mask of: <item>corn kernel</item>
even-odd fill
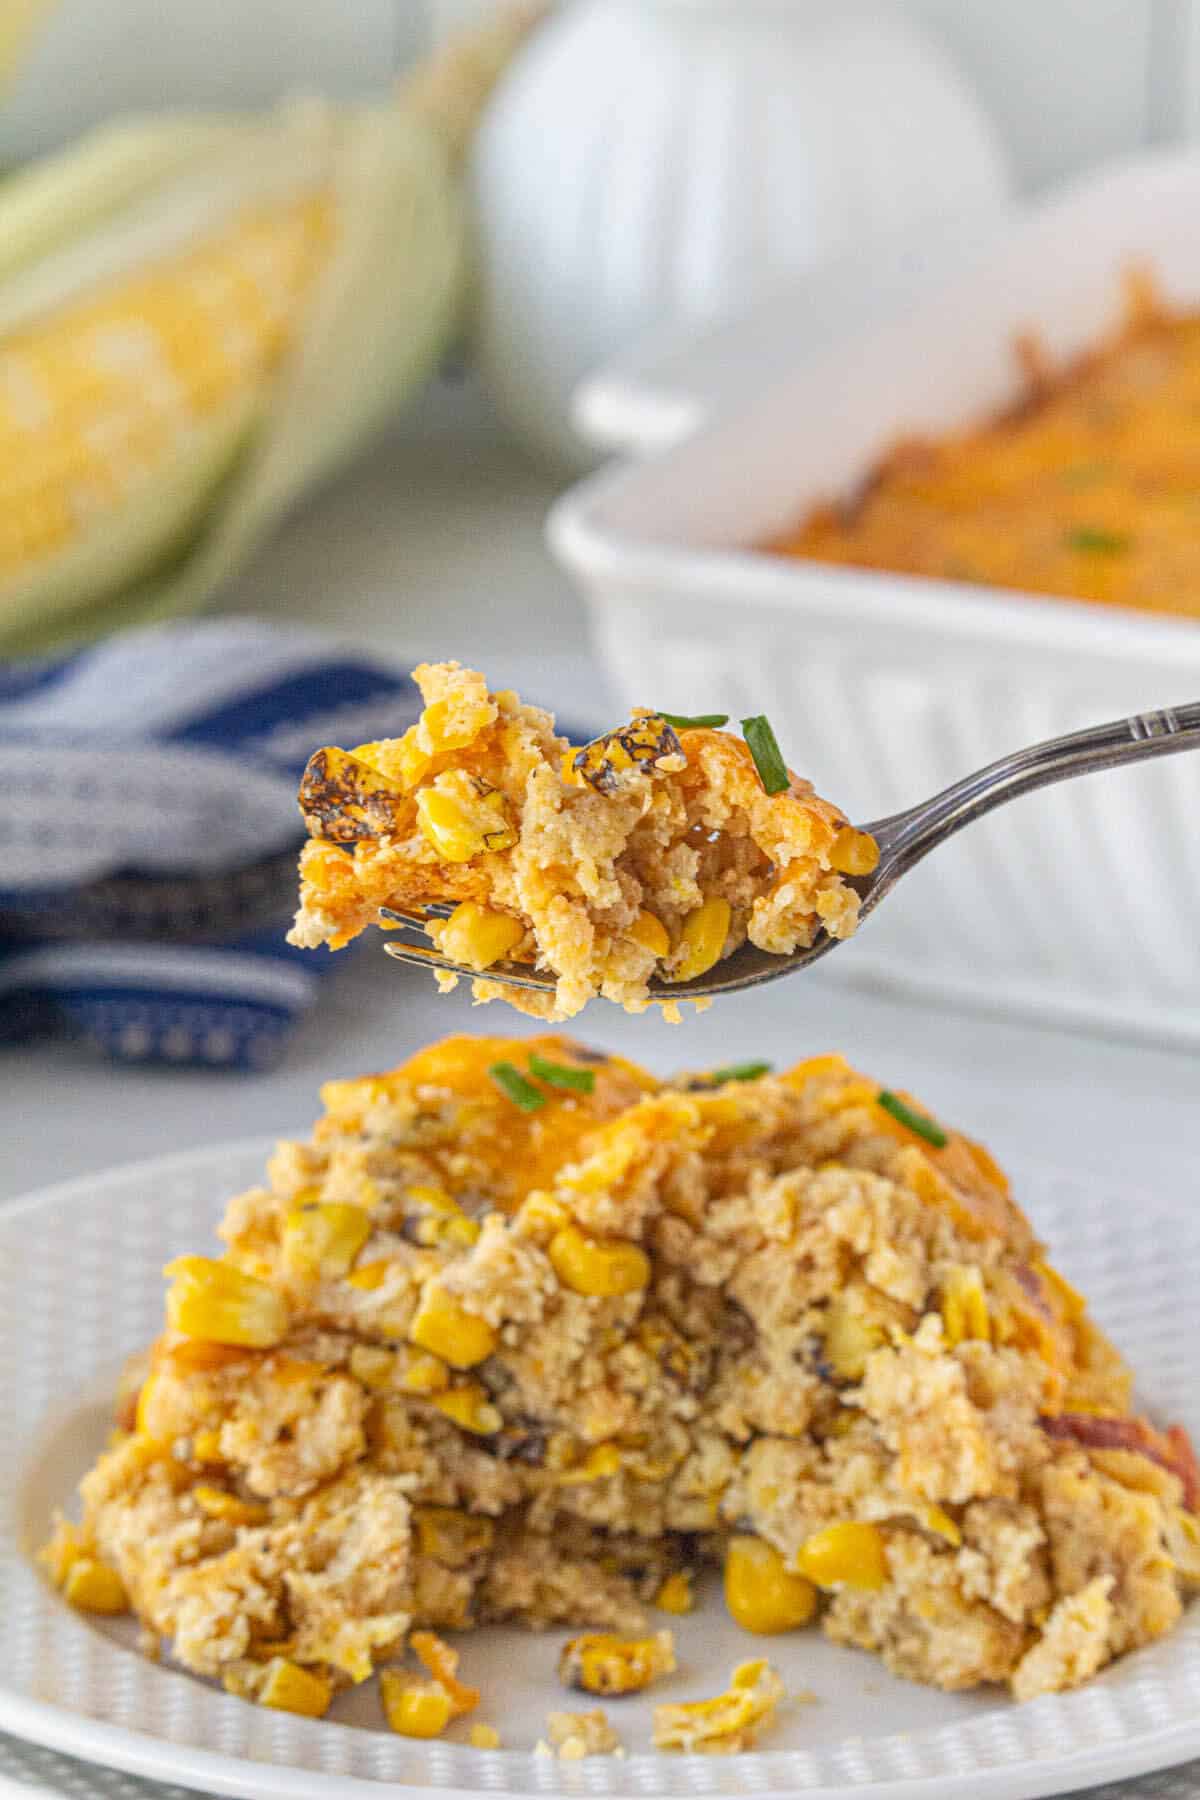
[[[796,1559],[796,1570],[822,1589],[841,1586],[870,1591],[881,1589],[886,1583],[888,1572],[884,1542],[881,1534],[873,1524],[861,1522],[844,1522],[825,1527],[806,1540]]]
[[[698,978],[707,972],[720,960],[729,931],[732,914],[729,902],[721,897],[713,896],[685,918],[681,932],[680,956],[673,971],[673,980],[683,982]]]
[[[264,1524],[269,1519],[269,1509],[264,1505],[246,1501],[221,1489],[201,1484],[192,1489],[192,1497],[203,1512],[209,1517],[236,1526],[252,1526]]]
[[[473,901],[463,901],[436,931],[437,946],[445,955],[475,970],[482,971],[505,959],[521,940],[525,929],[521,922],[507,914],[484,907]]]
[[[423,788],[417,794],[418,825],[423,835],[444,862],[464,863],[485,851],[500,851],[511,847],[516,841],[516,834],[509,825],[502,795],[493,790],[482,794],[472,794],[465,781],[454,788],[447,784]]]
[[[480,1703],[480,1691],[459,1681],[457,1675],[460,1655],[432,1631],[415,1631],[409,1639],[412,1649],[426,1670],[449,1693],[455,1718],[472,1712]]]
[[[863,1378],[867,1357],[885,1341],[883,1329],[864,1318],[847,1297],[839,1295],[831,1301],[826,1314],[824,1356],[835,1376],[841,1381],[858,1381]]]
[[[430,1282],[423,1291],[420,1305],[412,1322],[409,1337],[414,1344],[437,1355],[454,1368],[464,1370],[476,1366],[492,1354],[498,1341],[496,1332],[488,1322],[465,1308],[437,1282]]]
[[[150,1374],[139,1389],[135,1410],[135,1431],[145,1437],[152,1437],[153,1433],[149,1426],[155,1393],[160,1378],[155,1374]]]
[[[654,1605],[661,1611],[674,1615],[684,1615],[692,1613],[695,1603],[690,1576],[686,1571],[676,1571],[663,1581],[654,1597]]]
[[[386,1283],[391,1264],[390,1259],[381,1259],[369,1263],[358,1269],[352,1271],[346,1278],[349,1284],[360,1291],[366,1292],[375,1291]]]
[[[810,1581],[788,1570],[778,1550],[764,1539],[742,1534],[731,1539],[724,1564],[724,1594],[729,1613],[743,1629],[761,1635],[776,1635],[805,1625],[811,1620],[816,1606],[816,1593]]]
[[[418,1546],[422,1554],[432,1557],[453,1569],[463,1568],[491,1548],[495,1534],[494,1522],[490,1518],[476,1516],[453,1508],[428,1506],[415,1509],[414,1518]]]
[[[204,1428],[195,1434],[192,1441],[193,1460],[200,1463],[216,1463],[222,1461],[219,1430],[212,1428]]]
[[[349,1359],[350,1373],[364,1386],[374,1392],[383,1392],[392,1386],[397,1366],[396,1353],[381,1346],[361,1344],[355,1344],[351,1349]]]
[[[762,1659],[740,1665],[732,1673],[728,1691],[710,1700],[666,1704],[655,1707],[652,1742],[656,1749],[690,1750],[735,1751],[751,1747],[759,1731],[770,1722],[784,1693],[783,1682],[767,1662]]]
[[[471,1747],[482,1750],[494,1749],[500,1747],[501,1739],[499,1732],[493,1726],[483,1723],[478,1723],[469,1728],[468,1739]]]
[[[670,938],[666,928],[654,914],[643,909],[629,928],[629,934],[639,945],[648,950],[657,958],[665,957],[670,951]]]
[[[399,1735],[422,1739],[431,1739],[440,1736],[454,1716],[452,1696],[436,1681],[423,1682],[401,1670],[387,1669],[381,1672],[380,1685],[385,1714],[390,1728]]]
[[[456,1425],[477,1435],[492,1435],[501,1429],[503,1421],[499,1410],[489,1403],[485,1391],[476,1384],[472,1383],[432,1397],[433,1406]]]
[[[433,1355],[409,1355],[404,1361],[400,1369],[396,1384],[403,1392],[415,1395],[428,1395],[444,1391],[450,1384],[450,1375],[446,1364]]]
[[[650,1282],[651,1265],[646,1253],[636,1244],[621,1240],[600,1240],[590,1237],[573,1224],[555,1233],[548,1249],[549,1258],[560,1281],[574,1292],[591,1297],[619,1297],[644,1289]]]
[[[496,710],[490,700],[469,705],[457,698],[453,702],[445,699],[430,702],[422,712],[418,729],[433,751],[439,753],[466,748],[496,717]]]
[[[663,1630],[645,1639],[624,1639],[608,1633],[588,1633],[569,1640],[560,1653],[558,1668],[560,1680],[567,1686],[610,1697],[644,1690],[660,1677],[673,1672],[677,1667],[671,1631]]]
[[[288,1318],[282,1298],[270,1285],[228,1263],[197,1256],[183,1256],[168,1264],[163,1272],[173,1281],[166,1298],[167,1321],[171,1329],[187,1336],[240,1347],[271,1348],[286,1336]]]
[[[622,1466],[621,1451],[613,1444],[604,1444],[593,1447],[581,1464],[561,1472],[557,1478],[558,1485],[563,1486],[587,1485],[618,1474]]]
[[[956,1266],[948,1271],[942,1282],[941,1309],[947,1343],[954,1346],[968,1339],[990,1340],[991,1335],[989,1307],[979,1268],[972,1266]]]
[[[260,1705],[310,1718],[322,1718],[331,1703],[333,1690],[329,1681],[282,1657],[274,1657],[268,1667],[267,1677],[258,1697]]]
[[[918,1515],[920,1522],[925,1528],[956,1548],[962,1544],[962,1533],[956,1521],[942,1508],[934,1503],[923,1506]]]
[[[347,1274],[371,1233],[371,1221],[367,1212],[358,1206],[335,1203],[309,1203],[296,1206],[287,1214],[282,1239],[282,1259],[288,1273],[301,1280],[334,1279]]]
[[[63,1588],[64,1596],[70,1605],[78,1610],[104,1616],[115,1616],[128,1611],[129,1603],[124,1585],[118,1572],[99,1559],[91,1557],[80,1557],[72,1561],[66,1572]]]
[[[878,865],[880,858],[879,848],[873,837],[850,826],[845,826],[838,832],[830,852],[830,867],[841,873],[850,876],[864,876],[873,872]]]

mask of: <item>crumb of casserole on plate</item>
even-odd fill
[[[420,720],[398,739],[314,753],[303,779],[299,799],[311,837],[301,859],[301,903],[290,941],[299,945],[340,947],[378,919],[381,906],[406,910],[450,902],[451,917],[428,925],[436,949],[479,974],[502,961],[533,964],[557,977],[553,996],[475,979],[476,1000],[505,999],[520,1010],[552,1021],[570,1018],[597,994],[636,1012],[646,1009],[651,976],[682,983],[702,975],[746,940],[779,955],[810,944],[821,930],[847,937],[856,926],[860,899],[845,877],[870,871],[879,856],[873,841],[784,766],[766,720],[746,721],[749,742],[705,724],[687,724],[650,711],[578,750],[555,734],[553,716],[507,692],[489,693],[484,676],[446,662],[414,671],[426,703]]]
[[[759,1655],[764,1637],[809,1628],[879,1655],[896,1674],[953,1689],[1004,1682],[1019,1699],[1066,1687],[1171,1629],[1200,1570],[1197,1469],[1186,1437],[1130,1413],[1130,1373],[1046,1255],[987,1151],[831,1055],[772,1076],[760,1064],[666,1081],[556,1035],[527,1040],[451,1037],[388,1074],[330,1082],[311,1142],[281,1144],[261,1186],[229,1202],[220,1257],[186,1253],[169,1265],[165,1331],[118,1396],[119,1439],[82,1482],[82,1522],[59,1524],[44,1561],[68,1599],[86,1610],[134,1609],[148,1645],[168,1644],[178,1663],[260,1703],[319,1715],[337,1689],[385,1669],[380,1716],[410,1735],[429,1735],[472,1713],[480,1699],[439,1634],[489,1622],[580,1631],[559,1653],[562,1679],[619,1702],[674,1667],[673,1642],[646,1615],[673,1576],[721,1565],[727,1608]],[[766,1722],[778,1696],[770,1669],[752,1663],[718,1699],[667,1705],[656,1728],[660,1744],[739,1740]],[[518,1073],[538,1103],[518,1105],[502,1072]]]
[[[1200,612],[1200,566],[1193,520],[1200,451],[1200,314],[1180,315],[1169,310],[1144,272],[1133,272],[1127,282],[1126,316],[1111,337],[1057,370],[1035,337],[1027,333],[1017,341],[1025,388],[1002,413],[937,440],[909,437],[894,445],[850,497],[817,507],[793,530],[768,548],[786,555],[1176,614]]]

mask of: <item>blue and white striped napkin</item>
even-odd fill
[[[295,793],[307,756],[320,743],[354,743],[401,733],[420,712],[420,693],[400,669],[315,633],[247,620],[209,620],[129,632],[59,662],[0,665],[0,1040],[19,1041],[50,1032],[81,1034],[117,1059],[259,1070],[271,1067],[335,958],[292,949],[283,941],[296,893],[295,858],[303,836]]]

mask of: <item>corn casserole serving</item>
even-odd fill
[[[75,1606],[137,1615],[146,1648],[263,1705],[321,1715],[339,1688],[379,1676],[381,1718],[406,1735],[433,1736],[480,1705],[439,1633],[494,1621],[575,1633],[546,1658],[569,1687],[610,1700],[668,1677],[675,1664],[669,1620],[694,1606],[693,1576],[719,1565],[729,1614],[755,1640],[816,1625],[833,1641],[875,1653],[896,1674],[952,1690],[1000,1682],[1019,1699],[1069,1687],[1172,1628],[1200,1571],[1200,1476],[1186,1436],[1131,1413],[1129,1371],[1044,1251],[988,1152],[831,1054],[775,1075],[754,1064],[666,1081],[560,1036],[447,1039],[388,1074],[329,1082],[311,1141],[279,1146],[262,1185],[229,1201],[219,1257],[187,1252],[169,1265],[165,1332],[122,1383],[113,1444],[83,1481],[81,1522],[60,1521],[42,1560]],[[655,1711],[655,1745],[686,1750],[744,1749],[771,1720],[783,1684],[759,1649],[715,1698],[672,1697]],[[601,1716],[579,1712],[553,1728],[561,1754],[586,1755],[613,1736]],[[469,1741],[491,1746],[496,1728],[478,1720]]]
[[[875,843],[784,766],[766,719],[746,720],[744,740],[695,720],[642,710],[628,724],[577,750],[555,734],[553,717],[509,692],[489,693],[484,677],[450,662],[415,670],[426,704],[420,720],[398,739],[314,753],[299,796],[311,839],[301,858],[301,904],[290,939],[296,945],[341,947],[391,907],[402,910],[451,903],[449,919],[429,919],[427,930],[438,951],[479,974],[472,987],[477,1001],[505,998],[518,1009],[555,1022],[571,1017],[598,993],[634,1012],[645,1011],[652,974],[680,984],[702,975],[746,940],[779,955],[812,943],[821,929],[842,938],[855,930],[860,899],[846,877],[869,872],[879,857]],[[553,995],[502,986],[484,973],[502,961],[549,970],[557,977]],[[667,1000],[666,1015],[678,1019],[678,1004]]]
[[[1031,335],[1019,340],[1025,390],[1004,414],[938,440],[911,438],[898,443],[851,496],[818,507],[768,549],[812,560],[1102,602],[1148,611],[1198,616],[1200,606],[1200,314],[1172,315],[1144,276],[1130,278],[1126,319],[1108,341],[1056,371]]]

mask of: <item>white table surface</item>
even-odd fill
[[[504,444],[469,386],[443,386],[356,468],[316,498],[240,579],[226,603],[235,610],[332,625],[413,657],[456,655],[584,723],[606,716],[606,684],[588,649],[582,608],[541,548],[540,519],[555,484]],[[731,999],[681,1030],[649,1016],[637,1021],[597,1002],[579,1024],[581,1035],[664,1070],[763,1057],[779,1062],[837,1047],[884,1082],[913,1089],[938,1113],[988,1142],[1002,1160],[1070,1165],[1137,1189],[1170,1182],[1184,1205],[1200,1203],[1200,1060],[1191,1055],[922,1006],[858,988],[830,962],[807,976]],[[108,1066],[83,1049],[53,1045],[0,1053],[0,1202],[32,1187],[160,1152],[264,1133],[305,1134],[318,1108],[317,1087],[325,1077],[389,1067],[428,1039],[454,1030],[523,1031],[534,1028],[504,1008],[473,1011],[464,992],[440,1000],[429,978],[370,953],[351,956],[296,1039],[282,1069],[261,1077]],[[1200,1798],[1199,1765],[1169,1781],[1124,1784],[1121,1794]],[[63,1765],[58,1792],[80,1792]],[[836,962],[851,964],[853,945]]]

